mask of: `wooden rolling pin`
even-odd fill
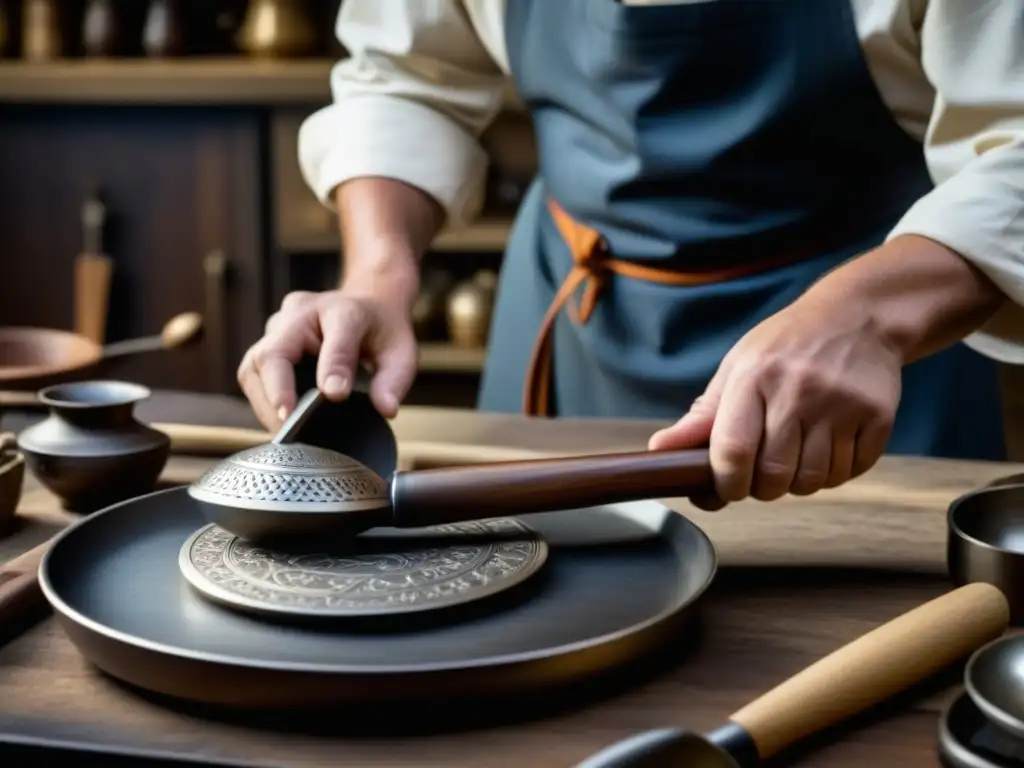
[[[995,587],[977,582],[946,593],[874,629],[818,661],[731,715],[727,723],[704,738],[680,728],[660,728],[620,741],[576,766],[579,768],[643,768],[651,766],[755,766],[812,735],[872,708],[962,659],[1006,631],[1010,617],[1007,598]]]
[[[0,392],[0,409],[6,408],[15,409],[45,409],[45,407],[39,400],[35,391],[14,391],[4,390]]]
[[[170,436],[172,453],[201,456],[222,457],[271,441],[272,435],[268,432],[256,429],[158,422],[150,425]],[[400,463],[404,466],[430,467],[542,458],[560,455],[537,450],[466,445],[454,445],[429,441],[403,441],[399,446]],[[43,408],[34,392],[0,391],[0,408]]]
[[[225,456],[252,447],[269,442],[273,436],[264,430],[169,423],[152,423],[152,427],[170,436],[173,453],[207,456]],[[414,466],[419,468],[542,458],[556,455],[534,450],[465,445],[455,445],[430,441],[404,441],[399,443],[399,464],[404,467]]]

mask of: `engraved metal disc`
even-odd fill
[[[386,536],[368,539],[373,545],[344,554],[288,554],[255,546],[214,525],[204,526],[186,541],[180,551],[179,566],[186,580],[207,598],[235,608],[269,614],[331,618],[350,618],[404,614],[452,607],[488,597],[520,584],[538,571],[547,559],[548,546],[531,528],[515,518],[500,518],[419,529],[414,535]]]
[[[382,508],[389,504],[388,483],[360,462],[333,451],[305,444],[275,444],[271,443],[244,450],[219,463],[201,476],[188,490],[190,496],[199,501],[237,508],[276,511],[322,512],[340,512]]]

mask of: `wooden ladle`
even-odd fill
[[[180,348],[197,338],[203,327],[203,316],[195,312],[187,312],[172,317],[164,326],[159,334],[111,343],[103,346],[102,360],[136,354]]]

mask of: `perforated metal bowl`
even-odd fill
[[[200,503],[207,518],[229,532],[249,540],[309,535],[324,530],[356,532],[377,524],[378,519],[386,519],[390,506],[388,482],[354,459],[324,448],[298,443],[270,443],[242,451],[230,457],[202,475],[188,490],[190,497]]]

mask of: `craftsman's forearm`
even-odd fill
[[[429,195],[403,182],[384,178],[358,178],[342,184],[334,194],[341,231],[343,255],[343,284],[359,288],[371,288],[376,284],[399,285],[414,291],[418,283],[419,262],[443,222],[443,210]]]
[[[898,350],[905,365],[953,344],[975,331],[990,318],[1006,299],[985,275],[958,254],[945,246],[927,238],[909,235],[900,237],[838,268],[815,285],[800,301],[816,302],[825,313],[836,307],[853,307],[871,323],[888,343]]]

